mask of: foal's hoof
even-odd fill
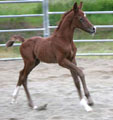
[[[93,109],[88,105],[86,100],[83,98],[82,100],[81,98],[80,105],[84,107],[87,112],[93,111]]]
[[[10,103],[11,104],[16,104],[18,102],[13,98]]]
[[[39,108],[37,106],[33,106],[33,109],[36,110]]]
[[[37,107],[39,106],[33,106],[32,109],[35,110],[41,111],[42,110],[46,110],[47,108],[47,104],[44,104],[44,105]],[[31,107],[31,106],[30,105],[30,107]]]
[[[88,100],[88,104],[89,106],[93,106],[94,104],[94,103],[92,99],[93,98],[89,98]]]
[[[88,102],[89,107],[90,106],[94,106],[94,102]]]
[[[47,104],[40,106],[36,109],[39,111],[48,109],[47,108]]]

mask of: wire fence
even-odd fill
[[[6,4],[21,3],[34,3],[41,2],[42,4],[43,10],[43,14],[31,14],[15,15],[0,15],[0,18],[12,18],[27,17],[43,17],[43,28],[35,28],[19,29],[12,29],[4,30],[0,30],[0,33],[11,32],[20,32],[35,31],[43,31],[43,33],[45,37],[50,35],[50,29],[54,29],[58,26],[50,26],[49,23],[49,15],[56,14],[63,14],[66,12],[50,12],[48,8],[48,0],[25,0],[21,1],[17,0],[19,1],[0,1],[0,4]],[[76,55],[81,56],[109,56],[113,55],[113,53],[79,53]],[[97,39],[95,40],[74,40],[74,42],[113,42],[113,39]],[[86,14],[113,14],[113,11],[85,11]],[[95,25],[96,28],[113,28],[113,25]],[[0,60],[17,60],[22,58],[1,58]],[[0,44],[0,47],[5,47],[5,44]],[[14,44],[14,46],[19,46],[22,44]]]

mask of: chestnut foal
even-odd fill
[[[36,36],[28,39],[29,40],[24,40],[24,38],[20,36],[16,35],[11,38],[12,39],[8,41],[6,45],[8,47],[12,46],[15,41],[21,41],[22,43],[22,45],[20,47],[20,52],[24,62],[24,66],[23,70],[20,71],[20,74],[16,89],[14,90],[12,103],[16,100],[19,90],[20,86],[23,85],[25,91],[27,96],[30,107],[34,108],[35,109],[38,107],[34,105],[27,87],[27,78],[32,69],[40,63],[40,61],[48,63],[57,63],[61,66],[70,70],[72,76],[80,98],[80,104],[84,107],[86,111],[90,111],[93,109],[89,106],[93,105],[93,102],[91,98],[90,94],[86,85],[85,78],[84,74],[80,68],[78,67],[77,66],[75,58],[76,52],[77,50],[73,41],[73,36],[75,28],[79,28],[89,33],[95,33],[96,30],[95,29],[93,25],[89,22],[84,13],[81,9],[82,7],[82,1],[78,7],[76,2],[72,9],[64,14],[58,26],[51,36],[46,38]],[[80,84],[80,79],[83,86],[83,87],[87,101],[87,103],[82,94]]]

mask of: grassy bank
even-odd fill
[[[21,17],[23,18],[0,18],[0,29],[9,29],[28,28],[41,27],[43,23],[42,17],[25,17],[27,18]],[[0,15],[8,15],[13,14],[11,15],[28,14],[33,14],[42,13],[42,4],[40,3],[29,3],[25,4],[23,3],[21,4],[0,4]],[[90,1],[92,0],[82,0],[83,2],[83,10],[86,11],[113,11],[113,1],[111,0],[96,0]],[[112,52],[113,50],[113,43],[76,43],[78,50],[79,54],[81,52]],[[80,30],[75,30],[74,40],[75,39],[113,39],[113,29],[97,29],[97,31],[96,35],[92,37],[91,35]],[[72,8],[73,4],[74,4],[75,0],[54,0],[49,0],[49,11],[67,11]],[[87,15],[88,18],[93,24],[98,25],[112,25],[113,23],[113,15],[111,14],[105,14],[103,15]],[[42,36],[43,34],[43,32],[39,31],[41,32],[30,32],[10,33],[0,33],[0,43],[4,43],[14,34],[20,34],[26,38],[36,35],[38,35]],[[19,53],[18,48],[10,48],[8,49],[0,47],[0,57],[19,56]],[[57,24],[61,17],[61,15],[50,15],[50,25],[57,25]],[[80,0],[76,0],[79,4],[80,2]],[[12,52],[13,50],[13,54]]]
[[[23,14],[33,14],[42,13],[42,3],[26,3],[28,4],[22,3],[24,4],[0,4],[0,15],[5,15],[16,14],[14,15]],[[3,29],[10,28],[14,28],[33,27],[38,27],[42,26],[42,17],[30,17],[25,18],[21,17],[23,18],[0,18],[0,28]],[[83,10],[86,11],[108,11],[113,10],[113,1],[111,0],[92,0],[94,1],[88,0],[82,0],[84,4],[83,6]],[[65,0],[59,1],[61,0],[49,0],[49,11],[66,11],[72,8],[73,4],[74,4],[75,0],[70,0],[69,0],[65,2]],[[87,15],[87,16],[92,23],[95,24],[113,24],[113,15],[111,14],[107,15]],[[55,26],[60,19],[61,15],[50,15],[50,24]],[[80,0],[76,0],[78,3],[79,5]]]

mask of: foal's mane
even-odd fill
[[[70,10],[65,13],[64,14],[61,19],[56,30],[58,30],[60,27],[66,15],[67,16],[72,10],[73,9]]]

